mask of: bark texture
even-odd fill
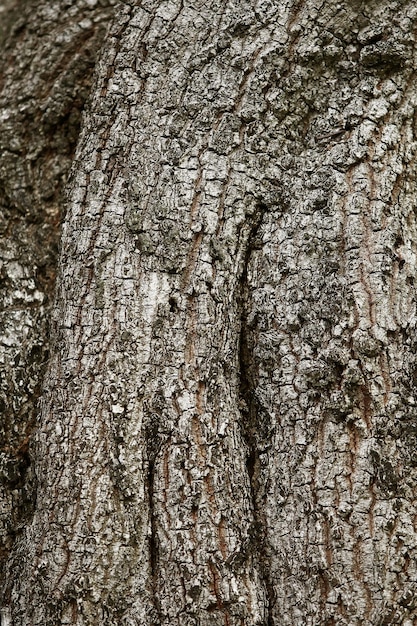
[[[417,12],[413,1],[348,2],[163,1],[119,2],[101,54],[68,185],[52,327],[52,346],[32,454],[37,498],[9,556],[2,599],[14,625],[263,626],[388,626],[417,624],[416,583],[416,296],[416,65],[415,32]]]
[[[28,452],[30,438],[36,419],[36,405],[48,352],[48,320],[55,279],[62,198],[61,194],[72,160],[79,132],[81,111],[90,89],[96,54],[100,47],[112,9],[110,1],[46,2],[20,0],[8,0],[0,3],[0,41],[2,52],[0,83],[0,420],[0,580],[5,581],[4,565],[13,540],[32,513],[36,490]]]

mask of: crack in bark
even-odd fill
[[[239,343],[240,401],[240,411],[242,418],[242,434],[248,450],[246,462],[251,494],[253,513],[253,524],[250,532],[248,549],[255,545],[260,556],[261,572],[265,587],[266,597],[268,601],[266,626],[274,626],[273,613],[273,607],[275,603],[273,585],[269,575],[270,567],[265,540],[267,527],[262,510],[258,502],[260,485],[259,480],[260,462],[256,430],[258,425],[257,418],[256,402],[254,396],[254,384],[252,370],[254,364],[252,352],[248,339],[248,301],[249,297],[248,270],[252,255],[256,248],[255,243],[267,207],[260,203],[255,212],[251,229],[248,238],[242,273],[239,281],[240,333]]]
[[[158,547],[156,538],[157,534],[156,525],[156,517],[153,500],[154,498],[154,482],[155,460],[148,460],[148,478],[149,510],[150,536],[149,540],[150,568],[150,579],[157,621],[153,621],[153,626],[159,626],[161,623],[161,614],[157,591],[158,582]]]

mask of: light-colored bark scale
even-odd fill
[[[54,313],[54,336],[34,454],[38,485],[36,507],[9,561],[6,602],[11,605],[14,626],[49,624],[121,624],[197,626],[416,625],[415,399],[416,243],[414,29],[417,17],[413,2],[326,3],[184,2],[121,3],[104,47],[69,182]]]

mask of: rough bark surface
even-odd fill
[[[99,3],[92,0],[45,2],[21,0],[9,0],[0,4],[0,41],[2,52],[0,85],[0,369],[0,580],[5,581],[4,564],[14,538],[32,513],[35,496],[34,476],[29,467],[28,447],[36,416],[36,405],[48,352],[48,320],[54,286],[61,206],[61,191],[71,164],[79,132],[81,111],[90,89],[96,54],[100,47],[112,9],[108,0]]]
[[[16,626],[125,624],[147,626],[416,625],[416,333],[416,96],[415,3],[411,1],[348,2],[160,1],[120,2],[102,51],[68,186],[52,326],[52,346],[32,454],[37,497],[9,557],[1,601]]]

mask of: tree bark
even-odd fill
[[[33,468],[30,464],[29,447],[37,413],[37,399],[40,393],[49,344],[48,322],[55,281],[63,187],[71,164],[79,132],[81,111],[90,89],[96,54],[99,50],[112,9],[112,2],[49,2],[21,0],[3,0],[0,4],[0,44],[2,49],[0,83],[0,354],[0,581],[5,582],[5,563],[15,537],[30,518],[36,497]]]
[[[13,536],[5,539],[2,605],[13,626],[126,624],[146,626],[417,625],[416,580],[416,310],[415,131],[416,7],[409,1],[332,2],[174,1],[119,2],[102,47],[67,186],[56,292],[52,312],[50,353],[31,451],[30,471],[17,471],[18,497],[29,494]],[[40,194],[45,178],[38,172],[27,186],[11,149],[1,165],[8,205],[23,208],[26,221],[34,198],[40,197],[38,219],[43,225],[60,205],[58,176],[52,177],[53,202]],[[40,164],[51,172],[50,160],[71,157],[71,147],[57,148],[46,132]],[[22,437],[21,418],[11,410],[7,428]],[[105,22],[110,10],[89,2],[89,10]],[[9,515],[14,492],[4,487],[4,515]],[[96,50],[101,36],[90,26],[91,50]],[[65,63],[56,64],[60,94]],[[44,349],[45,333],[40,326],[35,339]],[[57,34],[43,39],[55,51]],[[84,77],[78,56],[72,57],[74,68]],[[33,104],[41,101],[37,89],[30,91]],[[32,34],[21,50],[37,45]],[[52,21],[61,33],[61,13]],[[25,191],[26,206],[13,189]],[[74,38],[70,48],[78,54],[79,40]],[[24,423],[29,435],[34,417]],[[81,0],[75,10],[88,11]],[[35,315],[47,316],[38,304]]]

